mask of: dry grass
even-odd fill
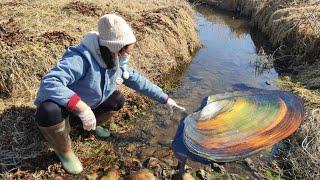
[[[280,80],[280,85],[286,89],[294,92],[303,98],[304,102],[305,112],[305,116],[304,121],[295,135],[286,141],[287,146],[286,147],[281,154],[281,160],[279,160],[283,166],[284,170],[284,173],[295,179],[318,179],[320,175],[320,130],[320,93],[306,89],[297,84],[291,82],[286,79],[282,79],[284,80]]]
[[[0,92],[2,97],[18,97],[22,95],[34,97],[35,92],[38,86],[40,78],[57,62],[64,52],[64,49],[70,45],[79,43],[85,33],[92,30],[97,30],[96,23],[99,16],[106,13],[116,13],[125,17],[134,29],[138,39],[137,47],[133,55],[132,65],[139,69],[153,80],[160,80],[162,75],[168,73],[173,69],[190,61],[190,55],[199,45],[192,15],[193,11],[185,1],[170,1],[166,0],[156,1],[137,0],[133,1],[92,1],[70,1],[66,0],[48,1],[42,1],[38,0],[30,1],[22,1],[9,2],[1,2],[0,7],[2,15],[0,19],[0,57],[3,61],[0,62]]]
[[[87,31],[97,30],[96,23],[100,15],[107,13],[115,13],[123,16],[133,28],[138,40],[130,64],[138,69],[150,79],[159,84],[173,72],[191,61],[191,54],[200,46],[193,16],[193,10],[187,2],[183,0],[172,1],[168,0],[134,0],[130,1],[100,0],[77,1],[65,0],[48,1],[38,0],[18,0],[14,1],[6,0],[0,2],[0,91],[0,110],[1,114],[0,125],[0,171],[6,173],[0,173],[0,178],[46,178],[61,174],[61,168],[55,164],[48,165],[49,158],[45,158],[44,163],[39,165],[40,171],[36,162],[41,163],[41,158],[37,157],[41,154],[45,154],[41,136],[35,126],[33,114],[35,110],[33,102],[41,77],[53,67],[59,60],[68,46],[78,44]],[[131,120],[134,115],[148,107],[148,100],[127,89],[121,88],[128,98],[127,105],[116,119],[119,131],[131,131],[121,119]],[[98,158],[88,158],[88,152],[94,152],[102,142],[96,140],[92,141],[86,134],[75,141],[75,147],[81,159],[87,167],[86,172],[91,172],[102,166],[91,167],[91,164],[107,165]],[[14,174],[10,171],[20,172]],[[20,170],[25,169],[32,172]],[[110,146],[105,144],[103,146]]]

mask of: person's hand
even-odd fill
[[[123,77],[124,79],[128,79],[129,77],[129,72],[128,71],[124,71],[123,73]]]
[[[187,110],[183,107],[178,105],[173,99],[169,98],[168,99],[166,104],[171,108],[175,107],[183,111]]]
[[[124,81],[121,77],[117,77],[116,79],[116,83],[117,85],[121,85]]]
[[[96,128],[96,118],[93,112],[90,107],[87,107],[85,110],[78,113],[78,116],[81,120],[82,121],[84,130],[90,131],[91,130],[95,130]]]

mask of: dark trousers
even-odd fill
[[[36,121],[40,127],[47,127],[52,126],[58,124],[64,120],[65,118],[69,116],[69,120],[71,125],[81,124],[81,120],[73,113],[69,111],[66,110],[66,108],[58,104],[51,100],[47,100],[43,102],[42,102],[37,109],[35,116]],[[117,111],[121,109],[123,107],[125,99],[123,95],[118,91],[115,91],[109,98],[96,108],[92,110],[96,115],[99,114],[106,112],[113,111]]]

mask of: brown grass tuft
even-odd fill
[[[47,32],[42,35],[42,37],[46,38],[48,41],[45,42],[47,43],[51,43],[64,44],[64,40],[65,41],[69,42],[70,45],[74,43],[72,42],[75,42],[75,38],[70,36],[71,35],[69,35],[64,32],[55,31],[51,32]]]
[[[89,16],[101,16],[103,14],[103,10],[95,5],[91,3],[87,3],[78,1],[74,2],[72,2],[68,4],[64,7],[64,10],[74,10],[82,14]]]

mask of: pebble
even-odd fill
[[[256,169],[252,160],[253,159],[247,158],[243,161],[245,161],[246,165],[250,168],[255,171]]]
[[[107,171],[106,175],[102,176],[100,180],[119,180],[120,178],[120,174],[118,170],[112,170],[108,172]]]
[[[98,175],[97,173],[92,173],[94,174],[87,174],[86,177],[87,180],[93,180],[97,179]]]
[[[138,172],[131,175],[126,179],[130,180],[156,180],[156,177],[147,169],[143,169],[139,171]]]
[[[213,163],[211,166],[214,171],[220,173],[226,173],[226,171],[224,167],[225,166],[220,165],[216,163]]]
[[[210,175],[203,169],[199,169],[196,173],[197,177],[201,178],[199,179],[204,179],[205,180],[210,179]]]
[[[189,173],[184,173],[182,177],[183,180],[195,180],[195,178]]]

